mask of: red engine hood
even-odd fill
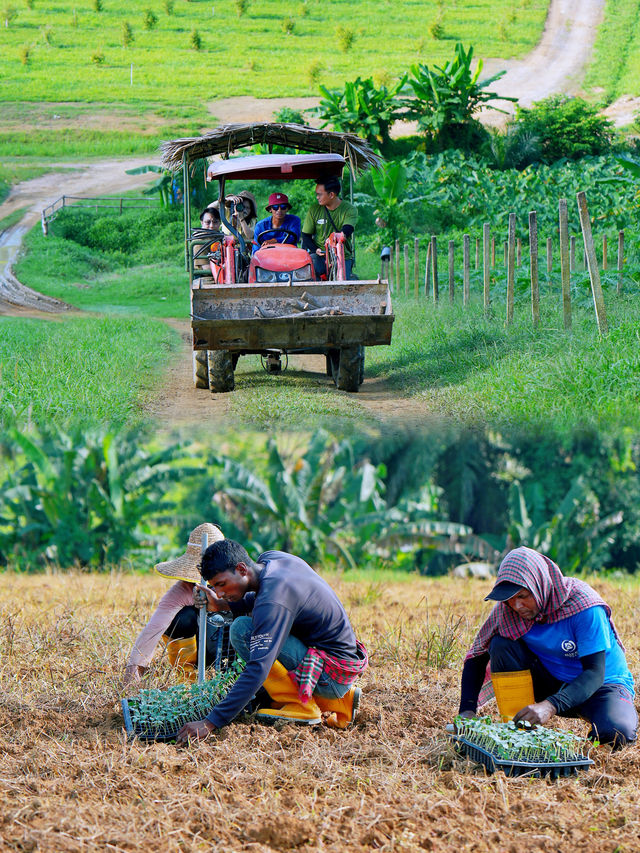
[[[258,266],[264,269],[272,271],[282,271],[287,272],[295,270],[313,262],[306,250],[287,244],[272,244],[274,245],[265,246],[255,252],[252,258],[252,266]]]

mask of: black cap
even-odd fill
[[[521,591],[527,588],[509,581],[502,581],[497,583],[489,594],[485,597],[484,601],[491,600],[502,602],[506,601]]]

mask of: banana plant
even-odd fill
[[[126,174],[134,175],[138,174],[155,173],[160,175],[160,178],[152,185],[142,190],[142,195],[151,195],[155,193],[159,193],[162,206],[166,208],[170,206],[171,202],[171,190],[173,179],[173,173],[159,166],[153,165],[144,165],[142,166],[126,170]]]

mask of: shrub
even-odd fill
[[[11,22],[17,15],[17,10],[12,6],[8,5],[3,8],[2,13],[2,18],[5,23],[5,27],[8,28]]]
[[[515,123],[520,130],[530,132],[538,138],[543,160],[549,164],[563,158],[572,159],[579,159],[584,156],[604,154],[611,149],[613,141],[613,126],[609,120],[598,114],[597,107],[589,104],[582,98],[563,95],[554,95],[533,105],[530,109],[518,108]]]
[[[234,4],[236,8],[237,15],[240,17],[244,14],[248,7],[248,0],[234,0]]]
[[[132,29],[129,23],[125,21],[122,25],[122,43],[125,48],[129,46],[134,41],[134,37]]]
[[[198,30],[194,29],[191,33],[190,38],[190,45],[193,50],[198,51],[202,50],[202,40]]]
[[[307,78],[309,83],[313,86],[317,85],[321,75],[324,70],[324,64],[319,60],[314,60],[309,66],[307,70]]]
[[[278,122],[297,124],[305,125],[305,120],[301,112],[297,110],[287,107],[285,107],[275,112],[274,116],[274,120]]]
[[[28,9],[32,10],[34,7],[34,0],[25,0],[25,5],[26,5]]]
[[[143,20],[143,24],[145,29],[150,30],[154,28],[158,21],[157,17],[152,10],[148,9],[144,11]]]
[[[336,31],[336,36],[340,50],[344,53],[348,53],[352,46],[355,39],[355,32],[351,29],[343,26],[339,26]]]
[[[20,59],[22,64],[26,66],[29,62],[30,56],[30,48],[25,45],[20,50]]]
[[[174,0],[164,0],[164,9],[167,15],[169,16],[173,14],[174,8]]]
[[[100,49],[97,49],[91,56],[91,62],[96,65],[101,65],[104,63],[105,59],[104,55]]]
[[[93,7],[94,11],[98,13],[102,11],[103,9],[103,4],[102,0],[93,0]]]
[[[281,25],[283,31],[286,35],[290,35],[294,32],[295,24],[294,19],[289,17],[282,20]]]
[[[440,21],[436,20],[437,21],[433,21],[429,28],[429,32],[431,36],[434,40],[441,40],[444,38],[445,34],[444,26],[442,25]]]

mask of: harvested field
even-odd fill
[[[457,709],[459,666],[463,649],[490,605],[482,602],[486,582],[397,577],[382,581],[352,581],[336,576],[331,581],[348,607],[356,629],[372,652],[372,667],[363,679],[363,711],[354,730],[269,728],[246,721],[228,726],[218,737],[183,750],[165,744],[145,745],[123,739],[118,682],[129,646],[168,583],[154,576],[76,574],[32,576],[6,574],[0,595],[1,754],[0,759],[0,849],[31,851],[246,851],[420,851],[637,851],[640,847],[639,781],[640,749],[635,746],[616,754],[602,747],[594,751],[595,767],[578,778],[558,781],[488,777],[454,753],[442,731]],[[634,672],[640,671],[637,623],[638,586],[629,582],[591,581],[612,605]],[[172,675],[160,655],[151,676],[155,685],[168,683]],[[572,729],[582,731],[583,723],[572,721]]]

